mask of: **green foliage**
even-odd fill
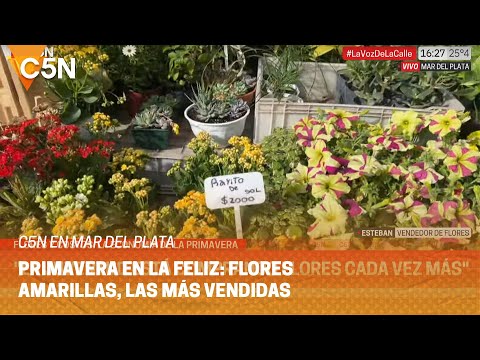
[[[62,105],[62,111],[60,117],[65,124],[70,124],[87,119],[91,115],[102,107],[106,107],[114,104],[112,100],[107,100],[107,95],[111,82],[105,71],[101,71],[94,73],[88,73],[79,65],[76,69],[76,76],[73,80],[66,76],[46,80],[46,84],[51,94],[55,95],[60,101]],[[126,100],[124,96],[119,97],[115,96],[117,105],[122,103]]]
[[[222,50],[221,46],[215,45],[168,45],[162,50],[167,54],[168,60],[168,78],[181,86],[198,81],[201,79],[203,72],[208,64],[213,64],[216,60],[221,58],[222,54]]]
[[[460,83],[457,89],[453,92],[456,97],[467,100],[467,102],[471,102],[474,108],[476,109],[479,98],[480,90],[480,45],[475,45],[477,46],[472,46],[472,57],[471,62],[472,66],[472,70],[468,71],[456,72],[458,79]],[[478,121],[478,111],[476,111],[476,118]]]
[[[8,181],[8,188],[0,189],[0,229],[5,229],[5,233],[0,232],[4,236],[17,236],[20,230],[23,220],[31,216],[37,216],[41,213],[39,208],[35,201],[36,197],[41,194],[42,189],[42,185],[35,180],[25,177],[15,176]]]
[[[113,83],[116,90],[120,92],[131,90],[141,92],[169,85],[167,80],[168,68],[168,58],[164,51],[164,46],[158,45],[135,45],[136,53],[132,56],[127,56],[122,53],[123,45],[103,45],[102,49],[110,58],[110,62],[106,64],[105,69]]]
[[[290,129],[276,128],[271,135],[265,137],[261,145],[267,166],[264,172],[264,178],[266,191],[270,198],[281,198],[285,196],[289,186],[286,178],[286,174],[291,173],[297,164],[305,160],[305,154],[303,150],[297,143],[297,139],[295,133]]]
[[[284,93],[288,93],[292,91],[292,85],[299,83],[300,71],[300,63],[299,63],[304,55],[303,48],[299,48],[295,46],[287,46],[280,52],[274,52],[274,58],[268,58],[265,62],[266,77],[265,80],[265,91],[272,94],[275,98],[280,100],[283,96]]]
[[[154,95],[149,98],[142,104],[141,109],[142,110],[143,110],[150,107],[150,106],[155,105],[159,107],[166,106],[170,107],[173,110],[177,105],[178,107],[178,99],[170,94],[166,94],[168,95],[162,96]]]
[[[349,84],[354,91],[356,95],[368,105],[375,105],[405,107],[416,107],[418,108],[443,105],[447,92],[454,90],[458,85],[458,79],[456,73],[448,72],[424,72],[412,73],[399,71],[399,61],[347,61],[348,68],[343,72],[347,78]]]
[[[306,238],[308,226],[315,220],[307,212],[308,209],[305,203],[300,203],[291,199],[290,200],[274,204],[270,202],[258,206],[247,215],[247,225],[245,233],[247,238],[258,240],[270,240],[276,236],[286,235],[290,237],[302,238]]]

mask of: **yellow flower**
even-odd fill
[[[397,111],[393,113],[391,121],[407,138],[411,138],[418,127],[418,126],[422,124],[422,120],[418,117],[418,113],[414,111],[410,110],[405,112]]]
[[[456,110],[449,110],[444,114],[440,114],[432,115],[430,119],[429,129],[432,133],[442,137],[446,136],[450,132],[459,130],[461,126],[462,121],[458,118]]]
[[[101,219],[95,214],[86,219],[83,225],[83,228],[89,233],[96,231],[98,228],[102,223]]]
[[[347,211],[341,206],[333,195],[327,193],[321,203],[317,204],[314,208],[308,210],[308,213],[315,217],[316,221],[311,225],[308,231],[308,235],[313,239],[319,238],[323,236],[342,234],[346,232],[346,224],[348,217]]]
[[[140,190],[135,193],[135,195],[136,197],[141,198],[145,198],[149,195],[148,194],[146,190]]]
[[[39,227],[39,220],[36,218],[32,216],[27,218],[23,220],[21,230],[21,235],[30,236],[37,236],[42,235],[43,231],[43,228]]]
[[[177,135],[178,135],[180,131],[179,129],[179,125],[175,123],[174,122],[172,126],[172,130],[176,136]]]
[[[212,238],[216,238],[220,235],[217,229],[208,225],[204,220],[199,220],[194,217],[189,217],[185,222],[181,231],[177,235],[178,238],[205,238],[207,239]]]

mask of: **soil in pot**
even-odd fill
[[[195,107],[192,107],[188,112],[188,116],[193,120],[201,123],[210,124],[225,124],[239,119],[244,116],[248,112],[246,111],[241,114],[242,115],[235,118],[230,118],[226,121],[216,122],[211,122],[207,123],[198,119],[196,109],[195,111]]]

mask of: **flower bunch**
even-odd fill
[[[95,112],[92,117],[92,121],[87,124],[87,126],[90,132],[95,135],[105,135],[109,131],[115,129],[119,124],[118,120],[112,118],[108,115],[101,112]]]
[[[143,170],[148,160],[148,156],[143,150],[131,148],[125,148],[113,154],[113,158],[111,164],[110,162],[110,167],[114,173],[117,172],[121,172],[124,176],[128,177],[134,175],[138,170]]]
[[[79,146],[77,150],[78,154],[81,158],[86,159],[98,155],[103,158],[109,159],[114,149],[115,143],[111,141],[97,140],[93,140],[88,143]]]
[[[40,227],[40,223],[38,219],[34,216],[30,216],[30,217],[25,218],[22,223],[20,236],[38,236],[43,234],[43,229],[44,228]]]
[[[144,234],[149,238],[160,234],[164,235],[166,234],[174,236],[178,233],[178,229],[182,226],[179,222],[179,216],[173,211],[171,206],[163,206],[158,210],[154,210],[150,212],[144,211],[139,212],[136,217],[136,226],[142,229]]]
[[[148,237],[160,234],[167,234],[175,236],[179,238],[215,238],[219,236],[218,223],[217,216],[206,207],[205,194],[195,191],[191,191],[185,196],[179,200],[173,206],[165,206],[159,209],[149,212],[145,210],[138,213],[136,217],[136,226],[142,229],[143,233]]]
[[[214,166],[220,166],[223,172],[227,174],[255,171],[264,171],[265,159],[262,151],[261,146],[251,143],[251,140],[247,137],[243,137],[233,136],[228,140],[228,144],[232,146],[222,150],[219,155],[210,157],[210,164]]]
[[[85,46],[81,45],[59,45],[54,47],[54,53],[57,58],[64,58],[67,63],[69,63],[71,58],[75,58],[77,63],[88,73],[96,72],[101,70],[103,64],[109,60],[109,56],[105,53],[100,50],[97,46],[93,45],[89,45]]]
[[[188,192],[186,196],[179,200],[175,202],[174,207],[175,209],[183,212],[190,216],[206,220],[207,223],[212,224],[218,221],[216,217],[206,206],[205,194],[193,190]]]
[[[114,143],[101,140],[94,140],[85,144],[78,136],[79,127],[72,125],[63,125],[57,116],[46,116],[42,120],[38,119],[26,120],[18,124],[5,127],[0,133],[0,177],[10,177],[18,172],[31,173],[37,176],[48,179],[62,175],[74,178],[86,168],[97,168],[100,172],[113,151]]]
[[[178,238],[184,238],[207,239],[218,238],[219,232],[217,228],[210,226],[208,222],[204,220],[199,219],[195,217],[191,216],[185,222],[181,230],[177,235]]]
[[[121,203],[127,200],[125,195],[129,194],[136,204],[139,210],[145,210],[148,205],[148,199],[149,193],[152,189],[150,182],[147,178],[143,178],[139,179],[137,178],[129,179],[120,172],[115,172],[109,180],[109,184],[114,185],[114,202]]]
[[[304,149],[307,160],[305,164],[298,164],[295,171],[287,175],[288,181],[297,186],[298,193],[307,193],[318,203],[308,212],[316,219],[309,229],[310,238],[317,238],[343,234],[359,226],[378,226],[378,219],[390,218],[396,226],[468,226],[475,232],[480,223],[475,209],[480,209],[480,187],[475,187],[480,178],[478,167],[480,155],[473,136],[466,140],[458,140],[461,124],[469,120],[468,113],[462,113],[451,110],[424,115],[414,111],[394,112],[389,125],[383,128],[360,121],[361,116],[342,111],[320,111],[317,117],[311,117],[300,120],[293,128],[299,143]]]
[[[218,149],[219,145],[213,141],[213,138],[207,132],[202,132],[187,145],[195,154],[187,158],[182,162],[176,162],[168,172],[167,175],[174,178],[175,187],[178,194],[183,195],[192,190],[203,191],[203,179],[213,176],[246,172],[253,171],[263,171],[265,167],[265,159],[260,146],[252,143],[247,137],[240,137],[234,136],[229,141],[230,147],[223,149]]]
[[[74,188],[67,179],[58,179],[53,181],[51,185],[42,191],[42,195],[37,196],[35,202],[38,203],[40,208],[46,212],[47,223],[54,224],[57,218],[65,214],[70,210],[76,209],[89,208],[93,198],[100,192],[103,190],[103,186],[99,185],[96,190],[94,177],[86,175],[76,180],[77,186]]]
[[[52,230],[52,235],[63,236],[85,236],[96,232],[102,224],[102,221],[95,213],[86,219],[84,210],[78,209],[73,209],[62,215],[57,218],[55,222],[55,225]]]

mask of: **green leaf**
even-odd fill
[[[470,86],[474,86],[480,84],[480,82],[478,81],[472,81],[474,80],[471,81],[463,82],[461,85],[469,87]]]
[[[94,87],[90,85],[86,85],[82,87],[78,92],[80,94],[88,94],[92,93],[92,92],[94,89]]]
[[[81,109],[76,105],[72,103],[67,103],[63,112],[61,116],[62,119],[65,124],[71,124],[75,122],[80,118],[81,114]]]
[[[82,97],[82,100],[87,103],[90,104],[94,103],[99,100],[99,97],[97,96],[85,96],[87,97]]]
[[[431,87],[430,89],[426,89],[426,90],[418,94],[417,98],[421,100],[425,100],[428,96],[432,94],[434,91]]]
[[[65,82],[62,80],[57,79],[53,79],[51,80],[47,80],[48,87],[62,100],[70,99],[73,95],[72,91],[68,89]]]

